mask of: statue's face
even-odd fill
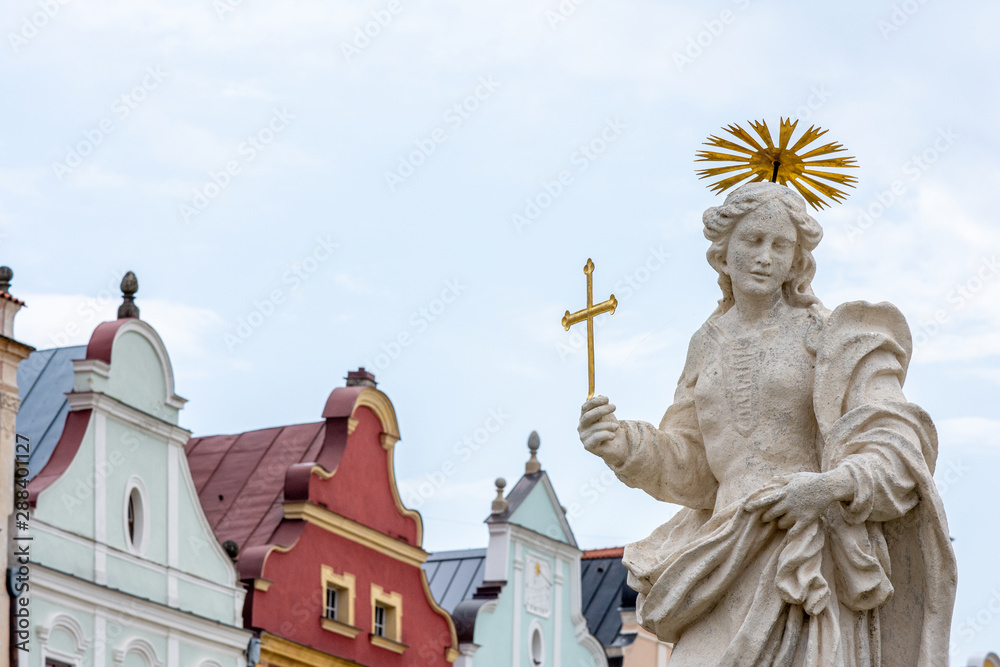
[[[756,208],[737,222],[731,234],[726,255],[725,271],[732,281],[734,292],[763,296],[780,290],[783,283],[788,279],[795,254],[797,239],[796,229],[785,207],[773,200]]]

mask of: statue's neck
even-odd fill
[[[780,290],[770,294],[761,296],[743,294],[735,295],[735,303],[731,310],[733,319],[741,326],[756,326],[770,323],[778,319],[788,308],[782,297]]]

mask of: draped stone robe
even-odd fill
[[[842,305],[831,314],[818,305],[801,311],[782,331],[757,331],[756,357],[742,340],[729,340],[712,319],[694,336],[674,400],[657,429],[645,422],[621,421],[626,443],[622,451],[598,451],[625,484],[686,507],[645,539],[626,548],[623,560],[629,571],[629,585],[639,592],[637,610],[641,625],[666,641],[677,642],[670,667],[755,665],[865,667],[945,667],[957,575],[942,503],[932,480],[937,451],[936,431],[927,413],[904,399],[902,387],[911,350],[910,332],[902,315],[892,304],[855,302]],[[752,455],[738,475],[719,456],[722,442],[762,447],[760,459],[766,462],[769,432],[815,452],[800,472],[818,472],[846,466],[855,484],[851,503],[835,503],[819,521],[782,530],[760,519],[765,509],[747,511],[746,503],[782,484]],[[766,343],[792,326],[802,347]],[[730,488],[757,490],[730,498]]]

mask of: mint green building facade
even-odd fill
[[[193,484],[184,451],[190,432],[178,426],[178,414],[185,401],[175,394],[172,368],[164,345],[154,329],[136,317],[100,324],[86,347],[38,351],[39,359],[23,363],[22,404],[17,426],[33,440],[28,490],[31,507],[27,529],[14,534],[30,547],[30,628],[24,630],[30,651],[18,653],[21,667],[69,666],[162,667],[244,667],[251,634],[242,628],[243,589],[232,561],[216,539],[205,518]]]
[[[498,496],[488,519],[489,543],[487,550],[433,554],[426,565],[431,588],[440,603],[453,614],[459,636],[461,656],[455,667],[607,667],[607,659],[601,643],[589,632],[581,608],[581,580],[580,565],[581,553],[550,481],[534,456],[539,444],[536,433],[528,440],[532,451],[525,474],[504,499],[502,480],[498,480]],[[470,589],[459,604],[450,604],[456,585]]]

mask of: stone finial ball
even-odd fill
[[[540,446],[540,438],[537,431],[532,431],[528,439],[528,448],[533,452],[537,451]]]
[[[7,266],[0,266],[0,281],[9,282],[13,277],[13,272],[11,268]]]
[[[123,293],[128,294],[133,294],[137,292],[138,288],[138,283],[137,278],[132,271],[128,271],[123,278],[120,286]]]
[[[506,485],[506,481],[503,477],[499,477],[495,480],[495,484],[498,489],[503,489]]]

